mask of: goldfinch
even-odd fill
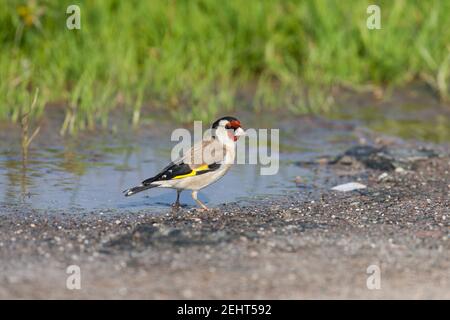
[[[177,190],[177,197],[173,207],[180,207],[179,197],[183,190],[191,190],[194,201],[204,210],[208,210],[207,206],[198,199],[198,191],[216,181],[222,177],[229,170],[235,159],[235,150],[236,142],[240,136],[245,135],[245,131],[242,129],[240,121],[234,117],[226,116],[215,121],[212,125],[212,135],[210,139],[205,139],[197,143],[179,158],[169,164],[160,172],[154,176],[145,180],[138,186],[128,189],[124,191],[125,196],[130,196],[145,190],[156,187],[163,188],[171,188]]]

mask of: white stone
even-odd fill
[[[355,182],[349,182],[351,183],[347,183],[336,186],[332,188],[332,190],[346,192],[360,189],[364,189],[368,187],[367,186],[363,184]]]

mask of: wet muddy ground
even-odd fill
[[[24,167],[20,154],[17,128],[1,124],[0,135],[0,298],[144,298],[157,299],[176,298],[199,299],[269,298],[280,299],[305,298],[450,298],[450,119],[448,111],[429,99],[421,100],[412,91],[411,95],[392,96],[392,102],[362,98],[352,102],[344,101],[340,112],[327,119],[321,117],[245,114],[238,115],[246,128],[280,128],[280,170],[275,176],[260,176],[260,165],[237,165],[219,183],[202,190],[199,197],[214,209],[209,212],[197,212],[188,193],[182,195],[183,208],[177,211],[170,209],[176,195],[169,190],[154,190],[125,199],[120,191],[146,178],[165,165],[174,142],[169,141],[174,123],[162,124],[154,115],[144,122],[142,130],[134,131],[118,127],[98,134],[82,133],[74,138],[59,136],[57,126],[49,119],[43,120],[41,132],[32,145],[28,162]],[[67,267],[76,265],[81,269],[81,289],[69,290]],[[350,182],[362,183],[366,188],[347,192],[333,191],[333,187]],[[381,289],[369,289],[367,283],[376,285],[374,270],[379,276]]]
[[[331,155],[327,161],[317,156],[315,160],[293,164],[327,176],[321,188],[299,188],[283,195],[268,195],[257,200],[215,205],[211,212],[198,212],[190,206],[175,212],[161,209],[159,214],[145,209],[135,210],[121,209],[80,211],[76,215],[69,209],[42,210],[24,205],[13,206],[2,203],[0,225],[0,298],[223,298],[227,299],[244,298],[450,298],[450,160],[446,147],[431,146],[436,153],[423,155],[424,146],[372,137],[395,154],[395,150],[417,150],[422,155],[400,152],[403,161],[393,161],[393,167],[380,170],[367,166],[367,161],[352,154]],[[66,286],[68,265],[78,265],[81,271],[81,290],[68,290]],[[381,289],[371,290],[367,286],[367,268],[374,265],[380,268]],[[368,188],[347,192],[331,191],[329,187],[346,182],[360,182]]]

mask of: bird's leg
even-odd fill
[[[192,191],[192,197],[197,204],[203,209],[201,210],[207,211],[209,210],[208,207],[197,198],[198,191]]]
[[[181,206],[180,203],[179,198],[180,200],[180,195],[182,191],[183,190],[177,190],[177,195],[176,202],[173,204],[172,205],[173,208],[179,208]]]

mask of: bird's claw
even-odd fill
[[[179,210],[181,208],[181,204],[179,203],[173,203],[171,206],[173,210]]]

